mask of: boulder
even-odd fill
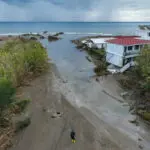
[[[37,38],[35,37],[30,37],[30,40],[37,40]]]
[[[47,31],[43,31],[43,34],[47,34],[49,32]]]
[[[127,92],[122,92],[120,95],[122,96],[120,97],[124,97],[129,95],[129,93]]]
[[[61,38],[59,38],[56,36],[49,35],[48,37],[48,41],[51,42],[52,41],[56,41],[60,39]]]
[[[31,115],[28,113],[23,113],[23,114],[16,116],[12,117],[12,124],[16,132],[18,132],[23,129],[27,127],[31,122]]]
[[[57,113],[52,114],[51,118],[58,118],[62,117],[63,113],[59,112],[55,112]]]
[[[63,32],[59,32],[54,35],[54,36],[58,36],[64,34]]]
[[[45,37],[41,35],[40,38],[41,39],[45,39]]]

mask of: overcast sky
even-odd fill
[[[150,21],[150,0],[0,0],[0,21]]]

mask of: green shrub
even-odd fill
[[[39,42],[31,40],[23,39],[15,39],[17,40],[10,41],[5,44],[3,48],[0,49],[0,76],[8,78],[12,82],[14,86],[18,86],[23,80],[26,75],[30,72],[36,73],[40,73],[47,69],[48,65],[48,58],[47,53],[45,49]]]
[[[10,108],[11,112],[16,114],[19,113],[23,112],[27,106],[30,102],[30,100],[29,99],[25,99],[23,100],[18,100],[14,102],[10,105]]]
[[[6,106],[10,103],[12,102],[12,98],[15,93],[15,88],[21,84],[26,76],[32,72],[33,75],[37,73],[40,73],[44,71],[48,68],[49,64],[48,63],[48,56],[45,48],[39,42],[27,39],[21,38],[16,39],[11,41],[8,41],[0,50],[0,108],[2,108]]]
[[[0,108],[2,108],[2,109],[9,105],[13,100],[13,97],[15,93],[15,89],[10,81],[3,77],[3,79],[1,76],[0,81]]]
[[[141,77],[143,81],[143,84],[141,84],[141,87],[145,89],[145,91],[150,91],[150,48],[149,46],[145,46],[143,50],[140,52],[140,56],[139,57],[138,56],[136,60],[138,64],[136,69],[137,69],[139,74]]]

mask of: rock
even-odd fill
[[[142,139],[140,138],[138,138],[138,141],[142,141]]]
[[[59,32],[59,36],[60,35],[64,34],[64,32]]]
[[[141,104],[137,106],[138,109],[145,110],[146,106],[143,104]]]
[[[63,80],[63,83],[68,83],[68,81],[67,80]]]
[[[145,148],[141,145],[139,145],[139,148],[141,149]]]
[[[43,112],[46,112],[47,110],[44,106],[42,109]]]
[[[99,80],[100,79],[96,78],[96,81],[99,82]]]
[[[128,122],[135,124],[137,122],[136,119],[135,120],[131,120]]]
[[[58,36],[64,34],[63,32],[59,32],[54,35],[54,36]]]
[[[10,126],[10,119],[6,117],[0,117],[0,126],[1,128],[5,128]]]
[[[135,118],[134,120],[130,120],[129,122],[136,125],[140,125],[139,124]]]
[[[48,31],[43,31],[43,35],[44,34],[48,33]]]
[[[41,39],[45,39],[45,37],[41,35],[40,38]]]
[[[30,37],[30,40],[37,40],[37,38],[35,37]]]
[[[24,113],[26,114],[23,114],[16,116],[12,118],[12,123],[14,128],[16,132],[18,132],[28,126],[31,122],[31,115],[30,117],[29,113]]]
[[[127,92],[123,92],[119,95],[122,97],[128,96],[130,94]]]
[[[123,106],[126,107],[130,105],[128,103],[124,103]]]
[[[86,59],[90,62],[92,62],[90,58],[88,57],[90,56],[86,56]]]
[[[51,42],[52,41],[56,41],[60,39],[61,38],[56,37],[58,36],[53,36],[49,35],[48,37],[48,41]]]
[[[58,118],[62,117],[63,113],[59,112],[54,113],[51,117],[52,118]]]

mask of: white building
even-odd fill
[[[141,38],[141,39],[150,40],[150,26],[141,26],[136,32],[137,35],[142,37]]]
[[[89,39],[93,42],[93,46],[94,46],[100,49],[102,48],[106,48],[107,44],[107,42],[106,41],[114,38],[112,37],[104,37],[106,38],[102,37],[104,38],[93,38]]]
[[[88,47],[92,48],[96,48],[101,49],[102,48],[106,48],[107,44],[107,42],[106,41],[114,38],[114,36],[110,35],[105,35],[103,36],[102,34],[102,36],[95,38],[90,38],[82,41],[82,43],[86,44]]]
[[[134,58],[139,55],[140,50],[142,49],[144,45],[149,44],[150,44],[150,40],[145,40],[133,38],[129,38],[130,37],[126,38],[117,38],[105,41],[107,42],[106,55],[106,61],[111,64],[113,64],[113,65],[121,68],[128,64],[129,62],[133,62]]]

